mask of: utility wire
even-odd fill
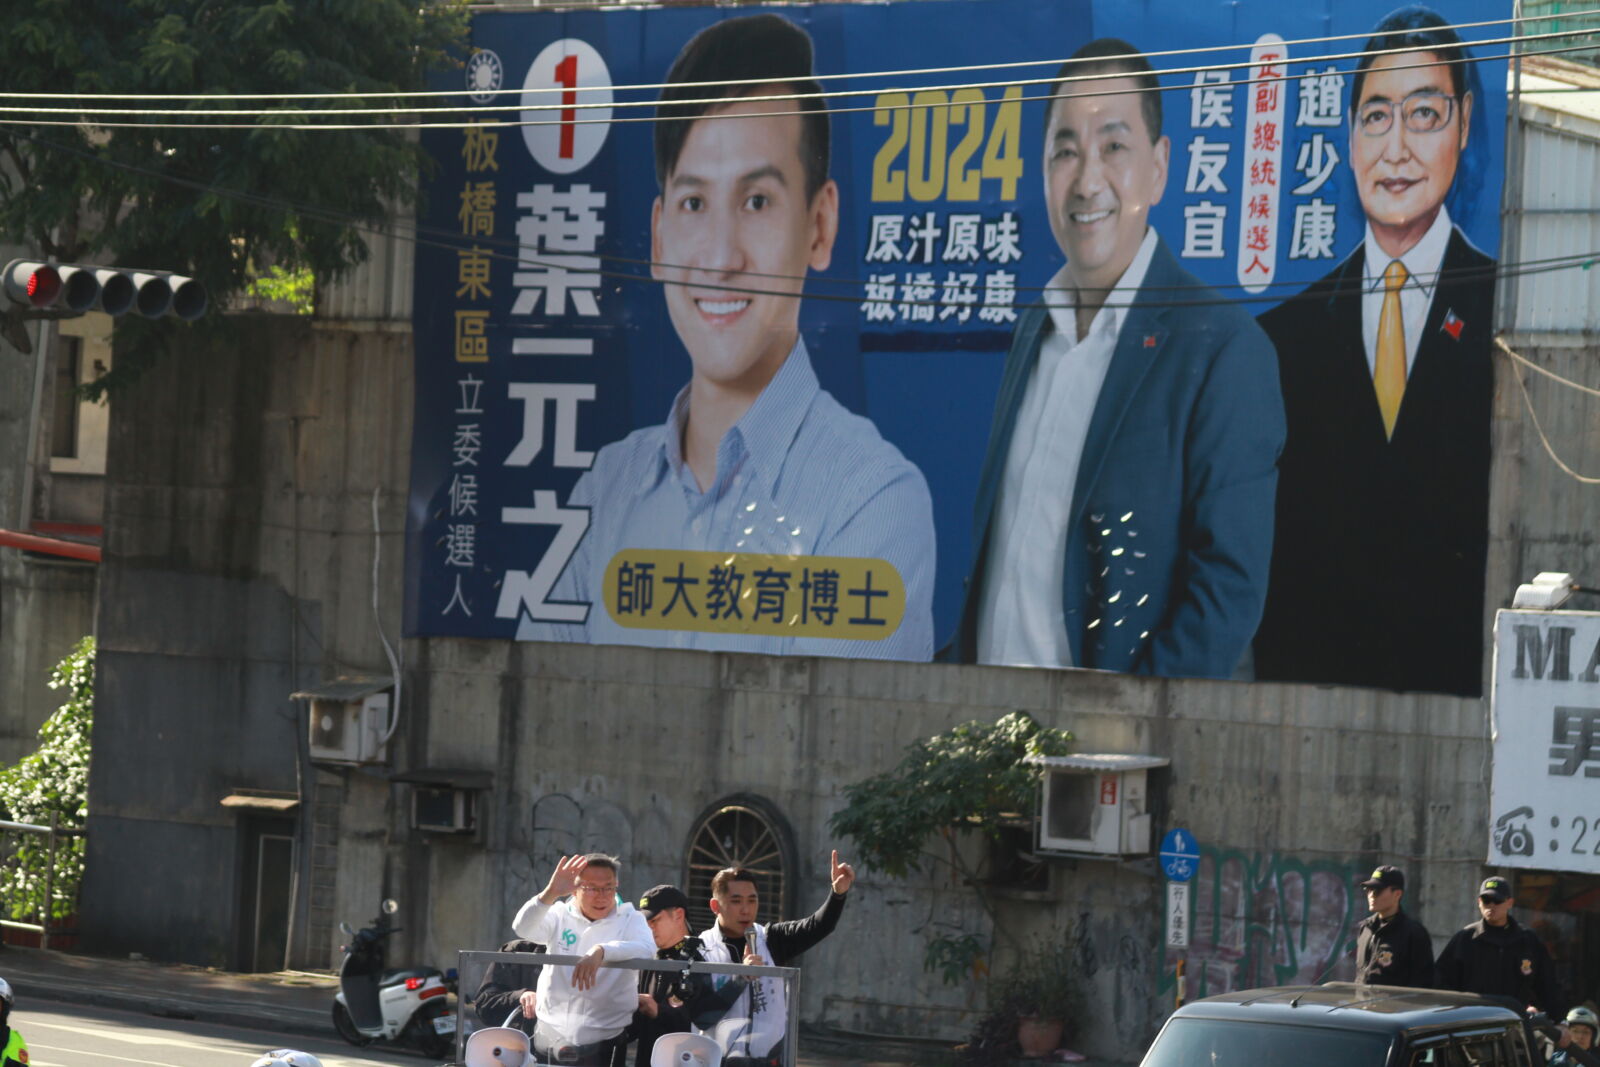
[[[191,117],[229,116],[354,115],[393,114],[396,107],[332,108],[199,108],[57,107],[0,105],[0,114],[37,114],[161,116],[176,115]],[[796,102],[878,96],[893,92],[953,92],[1022,86],[1058,85],[1107,78],[1104,72],[1056,77],[937,85],[763,94],[763,100]],[[404,108],[406,114],[532,112],[554,112],[654,108],[662,105],[657,99],[641,100],[534,104],[454,105]],[[1399,49],[1379,49],[1288,58],[1278,65],[1299,65],[1412,53],[1434,53],[1435,47],[1417,46]],[[1486,39],[1463,43],[1472,46],[1509,45],[1587,37],[1600,33],[1599,28]],[[1154,72],[1158,77],[1217,71],[1245,70],[1262,64],[1241,62],[1163,68]],[[608,86],[527,90],[527,94],[568,93],[577,96],[624,91]],[[671,107],[723,104],[729,99],[726,95],[670,101]],[[1225,88],[1282,80],[1276,76],[1204,84],[1202,88]],[[1163,86],[1163,89],[1193,89],[1196,85]],[[1230,49],[1252,48],[1256,45],[1223,46]],[[1437,60],[1410,66],[1439,65]],[[678,87],[693,87],[705,83],[684,83]],[[1586,51],[1594,46],[1585,44],[1576,49]],[[756,85],[775,84],[770,78]],[[1523,55],[1549,54],[1525,51]],[[500,90],[522,94],[523,90]]]
[[[1512,375],[1517,383],[1532,425],[1546,453],[1562,471],[1580,483],[1590,485],[1600,485],[1600,478],[1583,475],[1560,458],[1543,428],[1522,375],[1512,366]],[[1496,348],[1512,360],[1584,392],[1600,395],[1600,390],[1590,389],[1560,377],[1538,366],[1510,348],[1498,335],[1495,339]]]
[[[470,120],[457,122],[329,123],[179,123],[9,119],[0,118],[0,126],[75,127],[168,130],[334,131],[447,129],[464,130],[475,126],[502,129],[539,127],[656,123],[666,121],[692,122],[742,118],[739,114],[722,111],[714,111],[692,116],[644,116],[613,118],[526,120],[479,123]],[[1157,87],[1160,92],[1188,92],[1200,88],[1228,89],[1264,81],[1277,83],[1325,77],[1328,73],[1312,71],[1301,74],[1289,74],[1279,77],[1190,85],[1165,85]],[[828,109],[829,116],[838,115],[902,111],[959,106],[959,102],[912,103]],[[1067,98],[1130,95],[1150,91],[1138,87],[1016,97],[1016,102],[1053,101]],[[1480,63],[1515,58],[1519,53],[1499,53],[1456,60],[1437,60],[1388,68],[1395,70]],[[1590,45],[1580,45],[1519,54],[1526,56],[1542,56],[1589,51]],[[763,112],[764,117],[805,116],[804,110]],[[1342,76],[1350,72],[1334,71]]]
[[[7,91],[4,95],[16,99],[109,100],[264,100],[403,99],[457,96],[507,95],[566,92],[564,87],[529,89],[504,88],[485,92],[469,88],[446,90],[405,90],[362,92],[264,93],[196,93],[192,94],[36,91]],[[909,77],[978,71],[1063,65],[1065,58],[884,71],[848,72],[814,76],[820,81]],[[1580,11],[1455,23],[1439,28],[1457,31],[1495,25],[1517,25],[1562,19],[1600,17],[1600,7]],[[770,77],[677,83],[646,83],[609,87],[614,92],[657,91],[673,85],[680,87],[720,87],[771,84]],[[1380,34],[1364,33],[1297,38],[1282,42],[1284,47],[1406,34],[1411,30],[1391,30]],[[1151,58],[1242,50],[1255,47],[1255,42],[1146,52],[1144,56]],[[1504,39],[1517,42],[1536,39],[1530,35]],[[1295,63],[1317,61],[1313,58],[1288,60]],[[1490,42],[1486,41],[1463,41],[1465,46]],[[1597,32],[1572,30],[1573,35]],[[604,7],[616,6],[608,0]]]
[[[370,130],[463,129],[480,124],[503,128],[628,124],[673,121],[690,122],[742,117],[720,110],[697,115],[616,117],[497,121],[413,122],[317,123],[295,122],[235,123],[202,122],[192,123],[101,121],[0,118],[0,126],[55,126],[144,129],[334,131]],[[1556,48],[1466,57],[1456,60],[1431,60],[1388,68],[1398,70],[1491,62],[1498,60],[1589,51],[1593,46],[1587,44]],[[1266,82],[1279,83],[1326,77],[1330,72],[1309,71],[1297,74],[1209,83],[1157,86],[1160,92],[1186,92],[1202,89],[1226,90]],[[914,91],[961,91],[1049,84],[1052,88],[1066,81],[1105,79],[1104,73],[1058,79],[1038,79],[1019,82],[980,83]],[[956,106],[950,101],[828,108],[829,115],[863,114]],[[1051,101],[1072,97],[1092,97],[1137,94],[1150,91],[1141,87],[1017,97],[1016,102]],[[1285,60],[1285,66],[1366,55],[1393,55],[1429,49],[1408,49]],[[616,104],[574,104],[570,109],[555,105],[508,109],[544,112],[613,109]],[[1175,69],[1155,73],[1188,73],[1260,65],[1247,63]],[[830,94],[772,94],[761,100],[807,100]],[[870,90],[837,95],[879,95],[912,90]],[[809,114],[802,109],[763,113],[773,117]],[[34,109],[0,107],[0,114],[19,111],[37,113]],[[263,118],[300,112],[267,111],[260,113]],[[702,103],[725,104],[726,96],[698,101]],[[72,109],[46,109],[46,113],[78,113]],[[649,101],[635,106],[657,107],[659,102]],[[473,111],[464,107],[432,110]],[[688,105],[691,101],[673,101],[673,106]],[[1545,35],[1550,37],[1571,37],[1575,34]],[[1330,71],[1343,77],[1351,72]],[[376,109],[381,113],[392,113],[393,109]]]
[[[370,236],[389,237],[421,247],[449,252],[482,252],[486,258],[526,268],[570,269],[567,261],[530,258],[514,240],[486,239],[482,243],[517,249],[514,253],[483,249],[479,241],[454,232],[418,226],[376,225],[350,214],[180,178],[139,166],[102,158],[74,146],[66,146],[23,134],[28,140],[95,162],[201,192],[207,192],[258,206],[291,212],[313,221],[348,226]],[[743,295],[782,295],[817,300],[860,303],[867,280],[740,271],[740,277],[852,287],[857,293],[782,292],[745,285],[693,283],[693,288]],[[1577,268],[1588,269],[1600,258],[1600,250],[1532,260],[1504,262],[1492,267],[1435,272],[1434,280],[1468,281]],[[644,273],[620,270],[584,271],[608,279],[655,283],[648,269],[693,270],[686,265],[646,260],[596,252],[588,258],[646,268]],[[1162,306],[1205,306],[1236,303],[1266,303],[1280,298],[1281,292],[1262,295],[1153,302]],[[1162,287],[1164,293],[1216,291],[1215,285]],[[1266,285],[1268,290],[1299,290],[1307,283],[1300,281],[1275,281]],[[1061,290],[1056,287],[1013,285],[1013,293],[1042,293]],[[947,307],[946,301],[893,300],[895,305]],[[1365,285],[1329,290],[1329,296],[1358,295],[1367,291]],[[1139,292],[1137,286],[1100,289],[1097,293]],[[664,280],[662,284],[687,285],[692,283]]]

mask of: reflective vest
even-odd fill
[[[9,1032],[8,1039],[0,1056],[0,1067],[25,1067],[30,1062],[26,1044],[21,1035],[16,1029],[12,1028]]]

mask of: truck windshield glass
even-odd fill
[[[1182,1017],[1171,1022],[1142,1062],[1141,1067],[1384,1067],[1390,1042],[1389,1035],[1309,1027],[1265,1025],[1258,1022],[1229,1021]]]

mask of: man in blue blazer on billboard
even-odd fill
[[[1092,668],[1168,676],[1233,677],[1240,670],[1262,612],[1271,553],[1276,465],[1285,434],[1276,357],[1266,336],[1248,315],[1187,273],[1147,221],[1165,188],[1171,148],[1162,131],[1160,86],[1147,59],[1123,40],[1103,39],[1087,44],[1061,67],[1056,85],[1045,131],[1044,174],[1049,221],[1068,262],[1047,288],[1043,305],[1022,311],[1007,358],[975,506],[975,554],[954,651],[965,662]]]

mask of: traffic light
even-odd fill
[[[192,278],[165,271],[112,268],[73,264],[53,264],[17,258],[5,266],[3,273],[4,292],[11,302],[36,309],[59,309],[73,312],[100,311],[115,317],[132,310],[149,319],[171,314],[191,322],[204,315],[208,301],[205,285]]]

